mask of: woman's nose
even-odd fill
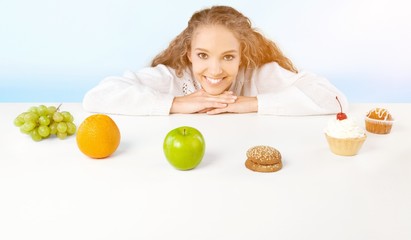
[[[217,76],[223,72],[222,69],[222,67],[220,61],[216,60],[214,60],[210,62],[209,70],[210,74],[214,75],[212,76]]]

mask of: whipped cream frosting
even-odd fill
[[[329,121],[326,130],[325,128],[325,133],[330,136],[336,138],[357,138],[364,137],[365,133],[365,130],[360,127],[354,119],[349,118],[342,120],[338,120],[334,118]]]

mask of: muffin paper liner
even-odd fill
[[[330,150],[335,154],[343,156],[353,156],[357,154],[361,148],[367,137],[365,134],[364,137],[356,138],[335,138],[325,134]]]
[[[365,122],[366,130],[369,132],[379,134],[386,134],[390,133],[394,120],[382,120],[372,119],[368,117],[365,117]]]

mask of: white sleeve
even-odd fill
[[[255,72],[253,78],[256,84],[258,104],[258,113],[262,114],[283,115],[314,115],[331,114],[339,112],[340,108],[335,96],[338,96],[343,108],[344,113],[348,111],[348,103],[346,97],[334,86],[326,79],[307,72],[294,73],[281,67],[276,63],[270,63],[265,65]]]
[[[107,77],[96,86],[86,93],[83,100],[83,105],[84,109],[91,112],[95,112],[112,114],[135,115],[168,115],[174,98],[172,93],[174,86],[174,77],[168,68],[163,65],[160,65],[153,68],[145,68],[140,71],[135,73],[130,71],[125,72],[122,77]]]

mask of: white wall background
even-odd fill
[[[81,100],[85,92],[107,75],[120,75],[125,69],[136,70],[147,65],[156,54],[168,45],[169,41],[184,29],[188,20],[194,11],[213,5],[228,5],[233,6],[250,18],[255,26],[276,42],[300,70],[308,70],[326,77],[345,93],[351,102],[411,102],[411,64],[409,60],[411,53],[411,13],[407,0],[313,0],[309,1],[285,0],[258,0],[250,1],[232,0],[222,1],[152,0],[148,1],[124,0],[35,0],[0,0],[0,102],[61,102],[66,101],[77,102]]]

